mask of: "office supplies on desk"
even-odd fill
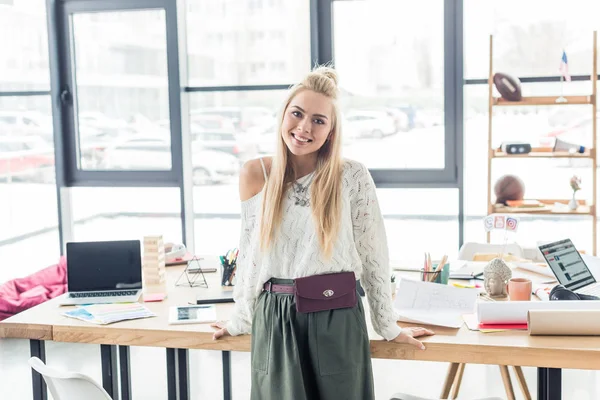
[[[527,301],[531,300],[532,290],[532,280],[525,278],[517,278],[513,277],[508,281],[507,290],[509,297],[510,301]]]
[[[216,311],[216,307],[213,305],[189,305],[185,306],[174,306],[169,309],[169,324],[173,325],[184,324],[205,323],[214,322],[217,320]]]
[[[474,313],[477,296],[477,289],[461,289],[450,286],[401,278],[394,304],[399,316],[399,321],[427,324],[457,328],[462,325],[462,314]]]
[[[222,267],[222,275],[221,286],[233,286],[233,281],[235,277],[236,265],[239,249],[235,248],[228,251],[224,256],[220,256],[220,260]]]
[[[549,296],[552,289],[552,285],[544,284],[533,284],[533,287],[532,291],[539,299],[543,301],[547,301],[549,300]]]
[[[162,301],[168,296],[164,293],[145,293],[144,295],[143,293],[143,298],[144,302],[157,302]]]
[[[479,323],[478,327],[480,331],[485,331],[485,330],[489,331],[493,330],[494,331],[519,330],[527,330],[528,328],[528,324],[526,323],[514,324],[489,324]]]
[[[483,280],[483,270],[487,262],[475,261],[466,261],[458,268],[450,271],[449,279],[461,280],[465,280],[478,279]]]
[[[591,295],[587,295],[582,293],[577,293],[566,288],[560,284],[553,287],[550,291],[549,296],[549,300],[555,301],[570,300],[600,300],[598,296]]]
[[[469,330],[476,331],[480,331],[483,333],[500,332],[512,330],[527,330],[527,324],[480,324],[476,314],[464,314],[463,319]]]
[[[478,284],[469,284],[453,283],[452,286],[460,288],[468,288],[473,289],[477,288],[478,289],[482,288],[482,285],[477,283]]]
[[[225,303],[229,303],[234,302],[233,295],[233,290],[225,288],[217,292],[212,291],[208,292],[203,291],[197,295],[196,304],[208,304]]]
[[[477,303],[477,315],[480,323],[489,324],[522,324],[527,323],[527,313],[531,310],[600,310],[600,301],[518,301],[514,302],[510,301],[497,301],[495,302],[481,302]]]
[[[538,247],[559,283],[568,289],[576,293],[580,294],[600,296],[600,284],[596,280],[579,253],[570,239],[566,239],[540,246]]]
[[[201,265],[202,258],[200,258],[193,256],[191,260],[187,264],[184,270],[177,280],[174,286],[178,286],[201,287],[208,288],[208,283],[204,275],[204,269]]]
[[[101,325],[109,324],[121,321],[152,317],[157,316],[143,305],[138,303],[123,303],[121,304],[98,304],[86,306],[80,306],[74,309],[64,312],[63,315],[69,317],[82,320],[88,322]]]
[[[122,241],[71,242],[66,244],[67,262],[67,293],[59,297],[59,305],[66,305],[137,302],[142,292],[142,277],[141,244],[139,240],[124,240]]]
[[[595,336],[600,335],[600,309],[596,310],[530,310],[528,314],[529,335],[560,335]]]
[[[450,265],[446,263],[447,259],[447,255],[444,255],[440,261],[435,264],[434,269],[434,273],[429,277],[429,281],[438,283],[447,284],[448,282],[449,266]]]
[[[513,263],[518,268],[529,271],[551,278],[555,279],[555,276],[551,270],[546,263],[529,263],[531,262],[523,263]]]
[[[448,284],[449,274],[449,266],[448,262],[443,264],[437,264],[429,271],[421,271],[421,281],[428,282],[436,283],[445,285]]]

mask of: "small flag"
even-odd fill
[[[559,69],[561,73],[561,74],[565,79],[567,81],[571,81],[571,78],[569,74],[568,65],[568,61],[567,56],[565,51],[563,50]]]
[[[518,219],[513,217],[507,217],[506,220],[506,230],[516,232],[518,227]]]
[[[492,216],[488,216],[484,218],[484,227],[486,232],[489,232],[493,230],[494,226],[494,217]]]

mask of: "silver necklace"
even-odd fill
[[[298,205],[302,207],[306,207],[310,206],[310,195],[308,192],[309,187],[314,177],[314,172],[309,181],[304,185],[296,181],[293,184],[293,196],[295,200],[295,205]]]

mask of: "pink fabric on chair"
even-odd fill
[[[62,294],[66,291],[67,286],[66,265],[66,259],[63,255],[59,260],[58,264],[48,267],[26,277],[12,280],[0,285],[0,321],[27,309],[37,305]]]

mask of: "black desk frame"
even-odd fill
[[[132,400],[129,346],[101,345],[102,371],[102,380],[104,389],[112,395],[115,400]],[[168,400],[190,400],[189,373],[189,349],[178,349],[166,348]],[[562,400],[562,369],[555,368],[537,367],[538,392],[537,400]],[[231,363],[231,351],[222,351],[223,379],[223,400],[231,400],[232,396]],[[33,400],[47,400],[47,389],[42,377],[36,372],[32,370]],[[45,362],[45,346],[44,341],[31,339],[30,344],[31,355],[39,358]],[[119,398],[119,376],[120,380],[121,395]],[[117,369],[117,358],[119,367]]]

